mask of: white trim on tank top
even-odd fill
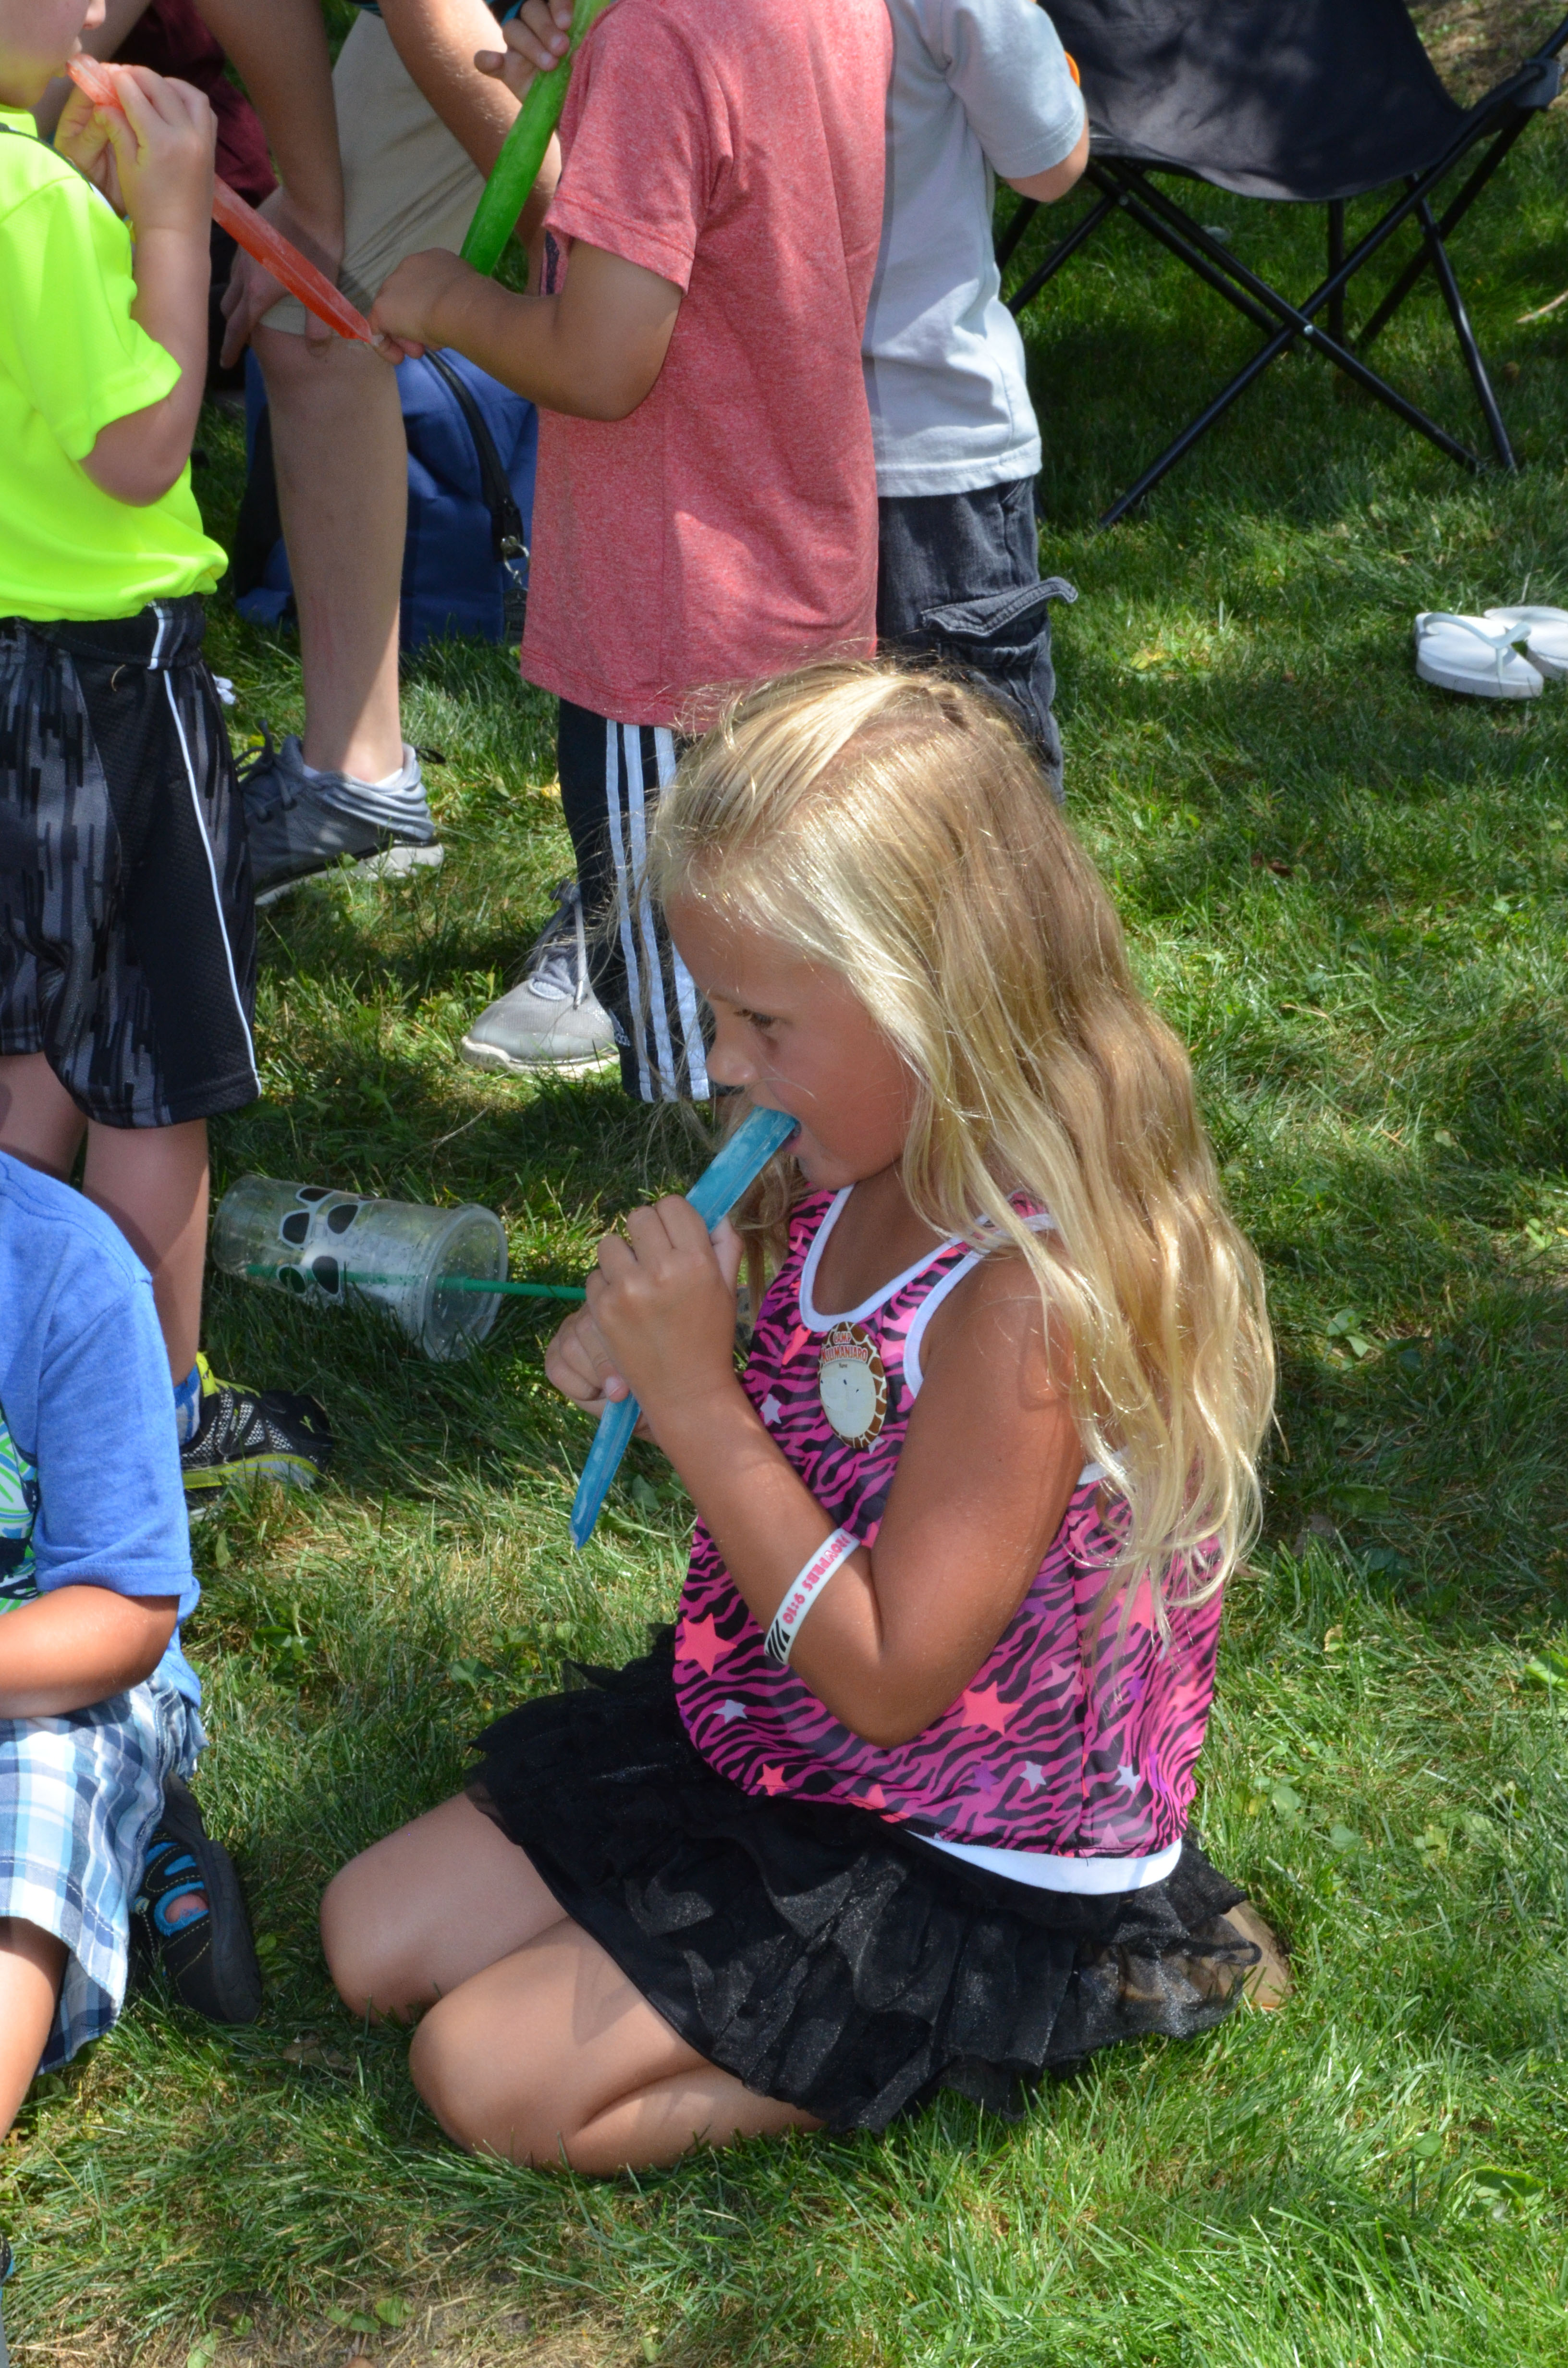
[[[931,1315],[949,1293],[981,1261],[982,1254],[973,1250],[933,1287],[916,1311],[903,1342],[902,1356],[903,1374],[912,1397],[918,1395],[924,1379],[918,1350]],[[1056,1230],[1056,1220],[1047,1212],[1023,1220],[1029,1231]]]
[[[1180,1838],[1154,1855],[1130,1858],[1077,1857],[940,1840],[929,1836],[920,1836],[931,1847],[1002,1877],[1040,1889],[1087,1896],[1102,1896],[1148,1887],[1166,1879],[1179,1861],[1183,1845]]]
[[[801,1268],[798,1297],[799,1315],[802,1325],[812,1333],[824,1333],[837,1324],[859,1322],[883,1306],[951,1247],[951,1238],[938,1242],[928,1253],[857,1306],[849,1310],[824,1315],[816,1307],[813,1294],[815,1279],[823,1248],[854,1187],[846,1187],[836,1192],[817,1230]]]

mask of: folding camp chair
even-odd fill
[[[1558,95],[1568,17],[1533,56],[1468,110],[1448,96],[1401,0],[1047,0],[1053,22],[1080,69],[1092,132],[1086,177],[1097,199],[1008,300],[1017,315],[1113,212],[1123,211],[1238,309],[1267,339],[1248,362],[1101,518],[1108,527],[1142,498],[1273,361],[1299,340],[1324,356],[1455,461],[1479,468],[1478,456],[1394,389],[1363,356],[1426,269],[1434,271],[1502,467],[1517,464],[1445,245],[1528,122]],[[1245,196],[1326,205],[1328,276],[1298,305],[1260,278],[1150,177],[1174,173]],[[1414,219],[1423,243],[1353,339],[1346,336],[1345,290],[1406,221]],[[1404,190],[1347,254],[1345,250],[1346,200],[1403,182]],[[1023,200],[998,242],[998,260],[1005,268],[1038,208]],[[1438,219],[1433,194],[1479,148],[1483,153]]]

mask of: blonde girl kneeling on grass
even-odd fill
[[[937,678],[830,663],[755,690],[687,758],[660,811],[650,862],[674,939],[714,1015],[713,1078],[800,1123],[752,1205],[779,1263],[741,1378],[732,1360],[740,1235],[710,1237],[682,1197],[637,1211],[601,1244],[587,1305],[551,1343],[551,1378],[588,1413],[631,1389],[699,1513],[677,1627],[644,1658],[502,1719],[470,1792],[379,1843],[337,1875],[323,1908],[332,1974],[353,2011],[422,2017],[410,2060],[416,2087],[462,2145],[597,2173],[668,2163],[694,2144],[817,2126],[878,2128],[947,2086],[1006,2113],[1042,2074],[1125,2036],[1199,2032],[1227,2012],[1259,1952],[1228,1915],[1241,1899],[1184,1831],[1212,1690],[1222,1586],[1252,1532],[1273,1368],[1257,1261],[1223,1209],[1183,1048],[1136,993],[1112,906],[1014,730],[989,701]]]

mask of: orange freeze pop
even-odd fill
[[[212,213],[219,225],[319,319],[345,338],[373,344],[381,342],[365,318],[313,264],[282,236],[221,177],[215,177]],[[83,52],[68,61],[67,70],[72,79],[97,107],[119,106],[115,79],[99,61]]]

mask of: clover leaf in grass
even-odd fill
[[[1525,1684],[1550,1691],[1568,1688],[1568,1651],[1561,1646],[1546,1646],[1526,1663],[1522,1675]]]
[[[343,2331],[358,2334],[375,2334],[381,2331],[378,2320],[363,2311],[353,2311],[340,2305],[326,2305],[324,2314],[330,2323]]]
[[[1435,2133],[1423,2133],[1413,2138],[1410,2144],[1410,2152],[1420,2162],[1430,2162],[1441,2156],[1443,2142],[1441,2135]]]
[[[652,1515],[659,1510],[661,1502],[658,1490],[640,1473],[631,1479],[629,1492],[633,1502],[643,1514]]]
[[[1333,1510],[1344,1516],[1374,1519],[1388,1515],[1392,1509],[1392,1498],[1386,1487],[1372,1484],[1341,1482],[1331,1489],[1328,1501]]]
[[[1473,2167],[1469,2177],[1472,2192],[1488,2210],[1493,2220],[1506,2220],[1511,2211],[1528,2209],[1540,2202],[1546,2192],[1545,2182],[1529,2172],[1490,2165]]]
[[[1326,1839],[1331,1848],[1341,1854],[1363,1848],[1363,1839],[1360,1834],[1336,1819],[1329,1827]]]
[[[1342,1344],[1358,1362],[1371,1353],[1373,1343],[1368,1337],[1364,1319],[1354,1307],[1346,1307],[1336,1312],[1324,1325],[1324,1336],[1329,1341]]]
[[[395,2328],[404,2326],[410,2316],[409,2305],[401,2297],[394,2294],[379,2298],[373,2305],[375,2317],[385,2326]]]

